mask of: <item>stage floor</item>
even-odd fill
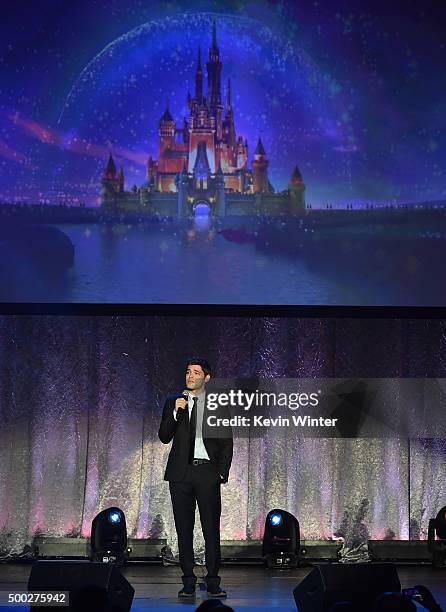
[[[296,611],[292,590],[310,571],[312,567],[289,570],[268,570],[260,566],[233,565],[221,568],[222,585],[228,592],[227,603],[237,611],[249,612],[271,609],[275,612]],[[188,609],[192,611],[206,596],[206,592],[197,591],[195,601],[178,601],[177,593],[181,585],[180,577],[181,573],[178,567],[165,567],[154,565],[131,564],[124,568],[123,573],[135,589],[135,595],[131,611],[151,610],[163,612],[167,609]],[[430,566],[397,565],[402,588],[423,584],[430,588],[441,607],[446,610],[446,569],[435,569]],[[31,568],[31,564],[0,563],[0,591],[25,590]],[[0,607],[0,611],[27,610],[26,607]],[[200,578],[202,568],[197,566],[196,573]]]

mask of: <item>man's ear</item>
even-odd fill
[[[210,375],[209,374],[205,376],[205,382],[207,383],[210,379]]]

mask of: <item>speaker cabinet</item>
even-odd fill
[[[28,583],[28,591],[68,591],[70,598],[70,608],[59,608],[63,610],[76,610],[88,612],[95,610],[100,610],[118,612],[129,612],[131,607],[134,595],[134,589],[120,572],[117,567],[110,563],[100,563],[84,561],[38,561],[33,564]],[[48,607],[38,606],[33,606],[32,610],[48,611]]]
[[[401,587],[395,565],[388,563],[366,563],[362,564],[333,564],[317,566],[297,585],[293,592],[296,605],[299,612],[327,612],[332,605],[338,601],[346,600],[351,602],[364,612],[368,612],[372,610],[374,602],[377,596],[385,592],[400,592]]]

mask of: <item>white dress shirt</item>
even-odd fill
[[[205,399],[205,392],[203,392],[197,396],[189,395],[188,400],[189,422],[190,421],[193,404],[193,398],[197,397],[196,420],[196,432],[194,450],[194,458],[201,459],[205,459],[209,460],[209,456],[207,452],[203,440],[202,433]],[[174,409],[173,417],[177,420],[178,409]]]

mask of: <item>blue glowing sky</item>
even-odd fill
[[[4,200],[98,202],[100,177],[110,149],[124,170],[127,188],[144,183],[146,158],[157,156],[158,122],[167,101],[178,124],[186,113],[187,90],[193,92],[197,47],[201,45],[205,62],[209,50],[211,21],[216,19],[225,93],[227,77],[231,77],[236,133],[248,139],[251,159],[258,136],[262,137],[270,162],[270,180],[277,191],[285,188],[294,165],[298,164],[307,184],[307,203],[358,201],[419,201],[446,198],[446,86],[445,82],[446,42],[442,36],[443,10],[416,2],[408,9],[406,3],[352,2],[158,2],[109,0],[21,2],[17,1],[2,22],[0,113],[0,199]]]

